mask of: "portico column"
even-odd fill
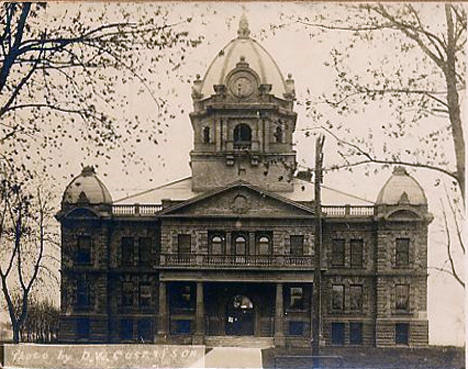
[[[195,329],[193,343],[196,344],[203,344],[204,336],[205,332],[204,315],[205,315],[204,310],[204,304],[203,283],[198,281],[196,284],[196,300],[195,323]]]
[[[159,282],[159,296],[158,308],[159,306],[158,315],[157,338],[158,338],[157,342],[165,343],[167,341],[168,329],[168,318],[167,299],[167,295],[166,282]]]
[[[275,313],[275,334],[274,338],[275,346],[284,346],[285,344],[284,332],[283,331],[284,322],[283,291],[283,283],[276,283],[276,290]]]

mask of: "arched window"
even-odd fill
[[[212,236],[210,241],[211,243],[211,254],[214,255],[222,255],[224,250],[224,242],[223,237],[220,236],[222,235],[216,235]]]
[[[235,254],[238,255],[245,255],[246,253],[246,244],[247,246],[246,238],[243,236],[237,236],[235,239]]]
[[[210,143],[210,127],[204,127],[202,130],[202,140],[204,144]]]
[[[257,239],[257,254],[260,255],[269,255],[270,253],[270,239],[266,236],[262,236]]]
[[[283,141],[283,133],[282,128],[278,126],[276,129],[274,135],[276,144],[277,143],[282,143]]]
[[[245,149],[250,149],[251,147],[251,141],[252,137],[251,132],[251,128],[246,124],[238,124],[234,129],[234,149],[240,150]]]

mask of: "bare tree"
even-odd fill
[[[296,23],[309,29],[316,35],[323,32],[339,32],[347,37],[343,47],[332,49],[330,67],[335,70],[335,91],[323,95],[319,101],[330,107],[340,116],[363,115],[377,105],[392,112],[393,120],[386,122],[369,122],[369,130],[359,135],[354,134],[357,128],[327,118],[310,95],[305,103],[311,117],[339,139],[338,143],[343,162],[331,166],[335,169],[355,167],[371,163],[386,165],[396,164],[429,169],[447,176],[455,182],[463,197],[465,192],[465,145],[460,112],[460,91],[465,89],[466,12],[462,4],[393,4],[368,3],[355,5],[343,5],[340,12],[336,12],[336,7],[325,7],[325,11],[314,17],[302,16],[293,19]],[[401,141],[414,134],[419,139],[420,145],[407,146],[403,151],[391,142]],[[382,146],[372,145],[379,133],[387,142]],[[362,64],[357,66],[356,59],[357,51]],[[447,146],[454,154],[447,153]]]
[[[0,199],[0,284],[1,290],[6,303],[13,331],[13,340],[16,344],[20,339],[20,331],[27,318],[29,300],[35,284],[39,279],[48,242],[48,233],[53,217],[53,208],[50,203],[50,199],[45,191],[39,185],[33,192],[28,192],[28,182],[20,179],[16,172],[11,171],[11,167],[3,165],[0,172],[1,176]]]
[[[150,4],[143,10],[133,4],[83,4],[63,6],[59,4],[4,2],[0,7],[0,143],[8,152],[8,159],[19,155],[23,161],[32,157],[42,161],[48,149],[57,149],[71,143],[80,143],[84,150],[89,150],[95,155],[110,159],[109,150],[119,147],[125,157],[135,156],[135,146],[144,139],[156,143],[165,125],[174,118],[165,95],[160,81],[171,72],[177,77],[177,70],[184,61],[186,52],[200,43],[201,37],[189,37],[190,18],[172,18],[167,6]],[[154,104],[155,113],[142,124],[142,118],[132,110],[125,98],[121,97],[122,86],[127,86],[133,95],[146,95]]]

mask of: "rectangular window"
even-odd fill
[[[333,285],[332,288],[332,309],[335,311],[343,311],[344,309],[344,286],[342,285]]]
[[[304,308],[304,301],[303,288],[301,287],[291,287],[287,290],[289,293],[289,302],[288,309],[291,310],[303,310]]]
[[[363,264],[363,240],[359,239],[355,239],[350,241],[350,247],[351,251],[350,264],[352,268],[362,268]]]
[[[78,338],[89,338],[90,329],[90,325],[89,318],[78,318],[76,321],[77,326],[76,327],[77,334]]]
[[[151,285],[148,283],[140,283],[139,288],[139,303],[140,307],[149,307],[151,304]]]
[[[361,323],[351,322],[350,325],[350,344],[357,345],[361,345],[362,343],[362,332],[363,324]]]
[[[337,345],[344,345],[345,341],[345,324],[343,323],[332,323],[332,344]]]
[[[141,237],[143,238],[139,238],[139,264],[143,266],[150,266],[152,263],[152,239],[147,237]]]
[[[350,301],[350,310],[357,312],[358,311],[362,311],[363,301],[363,290],[362,285],[350,285],[349,289]]]
[[[131,282],[123,282],[122,285],[122,306],[125,307],[132,307],[133,305],[133,295],[134,293],[133,288],[133,283]]]
[[[182,335],[191,333],[191,327],[192,323],[191,320],[187,320],[183,319],[185,320],[175,320],[173,321],[172,330],[173,334],[178,334]]]
[[[290,255],[293,256],[303,256],[304,236],[302,235],[293,235],[291,236],[290,237]]]
[[[395,343],[398,344],[408,345],[409,339],[409,324],[407,323],[397,323],[395,326]]]
[[[191,235],[187,234],[179,234],[178,237],[178,253],[181,254],[190,254],[191,252]]]
[[[409,285],[405,284],[400,284],[402,285],[396,285],[395,287],[396,301],[396,310],[403,311],[408,311],[409,307]]]
[[[153,330],[152,321],[149,319],[140,319],[142,320],[138,320],[137,330],[138,336],[138,341],[143,343],[144,342],[152,342],[153,340]]]
[[[407,238],[400,238],[396,239],[396,250],[395,263],[396,267],[408,267],[409,265],[409,250],[410,240]]]
[[[121,326],[120,335],[122,340],[132,340],[133,338],[133,320],[131,319],[122,319],[121,322]]]
[[[87,308],[89,305],[89,285],[86,276],[79,276],[77,280],[76,299],[76,303],[77,307],[82,308]]]
[[[304,322],[300,321],[290,321],[289,324],[289,335],[294,336],[303,336],[304,332]]]
[[[332,266],[337,267],[343,267],[345,264],[345,240],[343,239],[334,239],[332,245]]]
[[[169,297],[170,309],[192,310],[196,309],[195,308],[195,303],[194,284],[175,284],[170,286]]]
[[[121,242],[121,265],[126,266],[132,266],[134,263],[134,238],[132,237],[122,237]]]
[[[86,265],[91,263],[91,237],[89,236],[79,236],[78,239],[77,249],[76,256],[76,263],[78,264],[82,264]]]

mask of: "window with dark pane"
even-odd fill
[[[396,302],[396,310],[404,311],[408,311],[409,307],[409,285],[405,284],[400,284],[395,286]]]
[[[209,232],[210,254],[213,255],[222,255],[224,254],[225,246],[225,236],[224,232]]]
[[[143,282],[139,284],[139,303],[140,307],[149,307],[151,304],[151,295],[152,297],[151,288],[151,284],[146,282]]]
[[[336,311],[343,311],[344,309],[344,285],[333,285],[332,288],[332,309]]]
[[[131,319],[123,319],[121,320],[120,331],[120,335],[122,340],[132,340],[133,338],[133,320]]]
[[[350,241],[350,248],[351,252],[350,263],[351,267],[356,268],[361,268],[363,265],[363,240],[359,239],[354,239]]]
[[[82,318],[78,318],[76,321],[76,329],[78,338],[89,338],[90,329],[90,325],[89,318],[83,317]]]
[[[337,345],[344,345],[345,341],[345,325],[344,323],[340,323],[334,322],[336,323],[332,323],[332,344]]]
[[[203,133],[202,132],[203,139],[203,143],[208,144],[206,143],[210,143],[210,128],[208,127],[204,127],[202,131]]]
[[[137,325],[137,337],[139,342],[152,342],[153,340],[153,329],[152,320],[150,319],[139,319]]]
[[[178,237],[178,253],[181,254],[190,254],[191,252],[191,235],[189,234],[179,234]]]
[[[170,286],[170,305],[171,309],[194,310],[195,308],[195,301],[194,284],[190,283],[191,284],[181,284],[177,283]]]
[[[77,307],[82,308],[87,308],[89,305],[89,284],[87,279],[85,275],[80,275],[77,280],[76,299],[76,303]]]
[[[395,326],[395,343],[397,344],[401,344],[408,345],[409,339],[409,324],[407,323],[397,323]]]
[[[290,238],[290,255],[293,256],[303,256],[304,239],[304,235],[291,235]]]
[[[174,320],[172,323],[172,333],[182,335],[187,334],[191,334],[192,328],[192,321],[187,319],[177,319],[179,320]]]
[[[288,309],[291,310],[303,310],[304,308],[304,292],[302,287],[298,287],[294,286],[296,287],[290,287],[287,289],[289,300]]]
[[[123,282],[122,285],[122,306],[125,307],[132,307],[133,305],[134,286],[132,282]]]
[[[350,344],[359,345],[363,344],[362,343],[362,336],[363,324],[359,322],[351,322],[350,325]]]
[[[362,285],[350,285],[349,289],[350,301],[350,310],[355,311],[362,311],[363,301],[363,289]]]
[[[132,237],[122,237],[121,242],[121,264],[124,266],[132,266],[134,262],[134,238]]]
[[[152,239],[148,237],[143,237],[139,238],[139,264],[143,266],[150,266],[152,263]]]
[[[91,237],[89,236],[80,236],[78,237],[77,248],[75,258],[76,263],[79,264],[90,264],[91,262]]]
[[[300,321],[290,321],[289,324],[289,335],[294,336],[303,336],[304,332],[304,322]]]
[[[407,238],[397,238],[396,241],[396,256],[395,263],[397,267],[405,267],[409,266],[409,252],[410,240]]]
[[[334,239],[332,243],[332,266],[337,267],[341,267],[345,265],[345,240],[343,239]]]

